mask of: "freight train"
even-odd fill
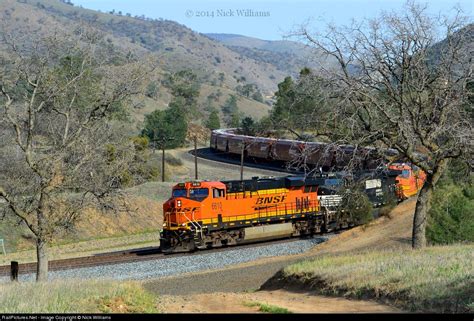
[[[192,181],[178,184],[173,187],[171,198],[166,201],[163,206],[164,222],[160,237],[160,246],[163,253],[185,252],[216,247],[233,245],[269,239],[308,235],[341,229],[357,225],[358,221],[348,209],[341,208],[342,197],[340,188],[347,184],[347,178],[353,176],[345,174],[319,174],[313,177],[295,176],[260,178],[256,177],[250,180],[218,181]],[[410,167],[403,164],[395,164],[394,167],[377,174],[366,172],[355,178],[374,207],[380,207],[394,198],[401,200],[408,196],[407,192],[412,193],[411,187],[406,189],[404,184],[412,184],[413,172]]]
[[[320,169],[325,172],[336,170],[340,170],[350,165],[351,169],[356,170],[375,170],[388,161],[394,161],[400,155],[397,151],[393,149],[378,150],[372,147],[357,147],[350,145],[338,145],[319,142],[307,142],[295,140],[281,139],[261,137],[256,137],[236,134],[238,129],[220,129],[211,131],[210,148],[215,151],[238,155],[244,154],[245,158],[252,158],[271,161],[294,162],[298,163],[304,166]]]
[[[399,162],[402,159],[397,151],[393,149],[378,150],[372,147],[356,147],[349,145],[338,145],[319,142],[306,142],[294,140],[258,137],[237,134],[238,128],[222,129],[213,130],[211,134],[210,145],[211,150],[237,155],[243,154],[244,158],[250,158],[271,161],[277,161],[286,163],[294,162],[297,167],[317,168],[320,172],[327,172],[331,170],[344,170],[348,168],[352,171],[376,171],[387,167],[391,170],[395,170],[401,172],[396,179],[399,181],[397,195],[400,200],[406,199],[414,195],[421,189],[426,177],[425,173],[416,166]],[[426,155],[415,153],[417,158],[426,160]]]
[[[352,204],[353,208],[344,208],[343,202],[346,192],[352,188],[363,192],[375,208],[388,203],[393,199],[403,200],[417,193],[424,183],[425,176],[423,172],[414,166],[402,163],[392,163],[387,167],[387,161],[399,156],[395,150],[388,149],[381,152],[373,148],[357,148],[348,145],[336,146],[331,144],[247,136],[235,134],[235,129],[213,130],[211,137],[211,150],[266,160],[289,162],[298,159],[305,164],[320,169],[318,174],[310,176],[294,176],[263,178],[256,177],[250,180],[220,181],[192,181],[178,184],[173,187],[171,198],[163,204],[164,223],[160,236],[160,246],[163,253],[185,252],[216,247],[233,245],[277,238],[308,235],[336,230],[353,226],[360,223],[354,213],[359,204]],[[347,173],[331,174],[327,171],[346,168],[348,163],[356,175]],[[347,188],[349,180],[357,183]]]

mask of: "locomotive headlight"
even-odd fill
[[[181,207],[182,203],[181,200],[177,200],[177,207]]]

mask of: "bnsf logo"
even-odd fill
[[[258,205],[263,204],[267,204],[283,202],[285,200],[286,196],[275,196],[271,197],[264,197],[258,198],[256,204]]]

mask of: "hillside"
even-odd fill
[[[220,43],[198,33],[174,21],[131,17],[98,12],[66,4],[57,0],[20,0],[22,1],[6,0],[0,2],[0,15],[12,31],[20,27],[27,30],[22,36],[22,42],[34,39],[36,35],[51,33],[57,30],[73,30],[78,26],[86,22],[102,32],[110,47],[103,50],[118,50],[125,53],[129,52],[139,57],[153,56],[158,66],[153,77],[157,84],[157,93],[152,97],[138,97],[132,115],[138,126],[143,119],[143,115],[157,109],[165,109],[172,98],[166,87],[160,84],[167,75],[185,69],[191,69],[198,77],[198,81],[203,85],[199,107],[200,115],[204,120],[207,114],[204,110],[206,96],[222,92],[222,96],[214,106],[219,110],[221,106],[217,104],[226,100],[230,94],[238,95],[235,87],[253,83],[264,97],[272,97],[277,85],[287,75],[274,65],[246,57]],[[238,107],[245,114],[257,119],[266,114],[269,108],[267,104],[240,96]]]
[[[248,82],[255,83],[266,93],[272,93],[276,88],[276,84],[286,75],[276,70],[274,66],[240,56],[225,46],[193,31],[185,26],[173,21],[161,20],[142,19],[99,12],[69,5],[55,0],[41,0],[37,1],[27,0],[18,1],[12,0],[5,0],[0,3],[1,12],[8,10],[14,19],[14,23],[23,24],[27,22],[33,30],[37,25],[44,25],[56,28],[69,28],[82,21],[93,23],[95,27],[106,33],[111,39],[115,43],[126,49],[139,49],[143,52],[153,52],[158,54],[162,60],[162,70],[167,71],[174,71],[186,67],[200,72],[202,78],[209,81],[220,72],[226,73],[226,84],[230,86],[235,85],[240,77],[245,77]]]
[[[324,59],[315,49],[294,41],[282,40],[274,41],[264,40],[246,36],[233,34],[227,34],[209,33],[205,35],[222,43],[231,49],[250,59],[274,65],[277,69],[295,77],[298,75],[303,66],[318,70],[322,64],[325,66],[333,65],[336,63],[331,59]]]

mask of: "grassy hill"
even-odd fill
[[[165,109],[172,98],[167,89],[159,83],[168,73],[172,73],[185,69],[191,69],[198,77],[199,82],[203,85],[198,108],[201,118],[206,119],[207,113],[203,110],[207,95],[221,91],[223,95],[214,104],[218,110],[230,94],[238,95],[235,87],[247,84],[254,84],[264,97],[271,97],[277,89],[277,85],[287,75],[287,71],[277,65],[282,63],[274,59],[267,62],[244,55],[221,43],[173,21],[158,19],[137,18],[126,16],[99,12],[74,6],[55,0],[5,0],[0,2],[0,15],[13,31],[18,25],[29,30],[22,36],[24,42],[33,39],[38,35],[62,29],[72,30],[85,22],[102,32],[111,48],[143,57],[152,54],[158,65],[153,77],[157,84],[157,94],[153,97],[139,97],[131,115],[138,127],[146,114],[156,109]],[[240,96],[237,107],[246,115],[258,119],[267,114],[269,108],[267,104]],[[301,68],[306,64],[301,63]]]
[[[226,74],[226,82],[230,87],[237,84],[236,78],[245,77],[248,82],[255,83],[266,93],[271,93],[276,89],[276,85],[285,75],[270,64],[243,57],[222,44],[198,33],[174,21],[143,19],[98,12],[65,4],[57,0],[5,0],[0,3],[0,11],[9,10],[14,19],[14,23],[25,23],[25,18],[32,29],[37,25],[43,25],[72,28],[75,23],[86,21],[93,24],[97,28],[105,32],[112,42],[126,49],[139,49],[143,52],[153,52],[158,54],[162,60],[162,70],[167,71],[175,71],[186,67],[194,70],[204,79],[210,80],[221,72]],[[274,75],[275,79],[270,79],[270,75]]]
[[[472,312],[474,299],[473,284],[474,266],[473,245],[469,243],[444,246],[430,246],[421,250],[412,250],[411,245],[411,231],[416,200],[412,198],[396,206],[388,215],[380,217],[366,225],[356,227],[338,234],[326,242],[315,247],[304,255],[306,259],[288,266],[279,272],[262,286],[262,290],[285,289],[290,291],[309,292],[318,295],[338,296],[353,299],[375,300],[398,307],[405,311],[420,312],[451,313]]]

